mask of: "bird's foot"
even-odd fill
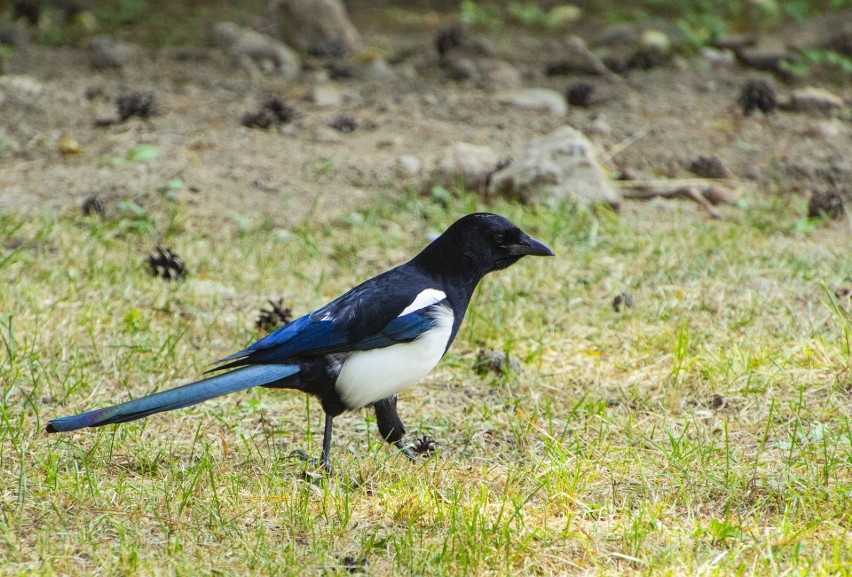
[[[398,440],[394,444],[400,452],[404,455],[411,461],[416,460],[416,456],[412,451],[410,446],[405,444],[402,440]]]
[[[289,453],[288,457],[292,458],[295,457],[304,462],[308,463],[313,467],[318,467],[323,475],[319,475],[314,473],[305,472],[306,479],[312,482],[324,475],[330,474],[333,472],[330,460],[325,456],[319,460],[310,456],[304,451],[300,449],[294,449]]]

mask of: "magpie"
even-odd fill
[[[403,442],[405,430],[397,411],[397,395],[435,368],[457,334],[476,286],[487,273],[506,268],[526,255],[553,256],[553,251],[503,217],[488,213],[475,213],[462,217],[408,262],[364,282],[323,307],[284,326],[242,350],[216,361],[211,371],[228,371],[199,381],[112,406],[49,421],[46,430],[49,434],[136,420],[159,412],[177,409],[256,386],[299,390],[318,398],[326,416],[320,465],[330,471],[330,454],[333,419],[345,411],[372,406],[381,436],[412,459],[413,455]]]

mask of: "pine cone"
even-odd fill
[[[188,274],[184,261],[170,249],[158,245],[155,253],[148,256],[147,261],[150,273],[155,276],[168,280],[179,280]]]
[[[156,105],[156,100],[153,92],[130,92],[119,95],[116,99],[116,104],[118,111],[118,122],[122,122],[134,116],[141,118],[147,118],[151,116],[155,113]]]
[[[439,447],[439,443],[433,438],[427,435],[423,435],[422,437],[416,440],[411,447],[411,451],[416,455],[422,455],[429,458]]]

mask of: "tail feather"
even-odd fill
[[[223,395],[259,386],[272,384],[292,376],[299,372],[298,365],[255,365],[215,376],[199,381],[116,405],[79,414],[50,420],[46,429],[48,433],[72,431],[79,429],[135,420],[157,413],[187,407]]]

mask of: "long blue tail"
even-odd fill
[[[268,385],[292,376],[299,372],[298,365],[254,365],[192,383],[113,406],[51,420],[46,427],[47,433],[66,432],[88,427],[95,427],[135,420],[157,413],[190,406],[216,397],[262,385]]]

